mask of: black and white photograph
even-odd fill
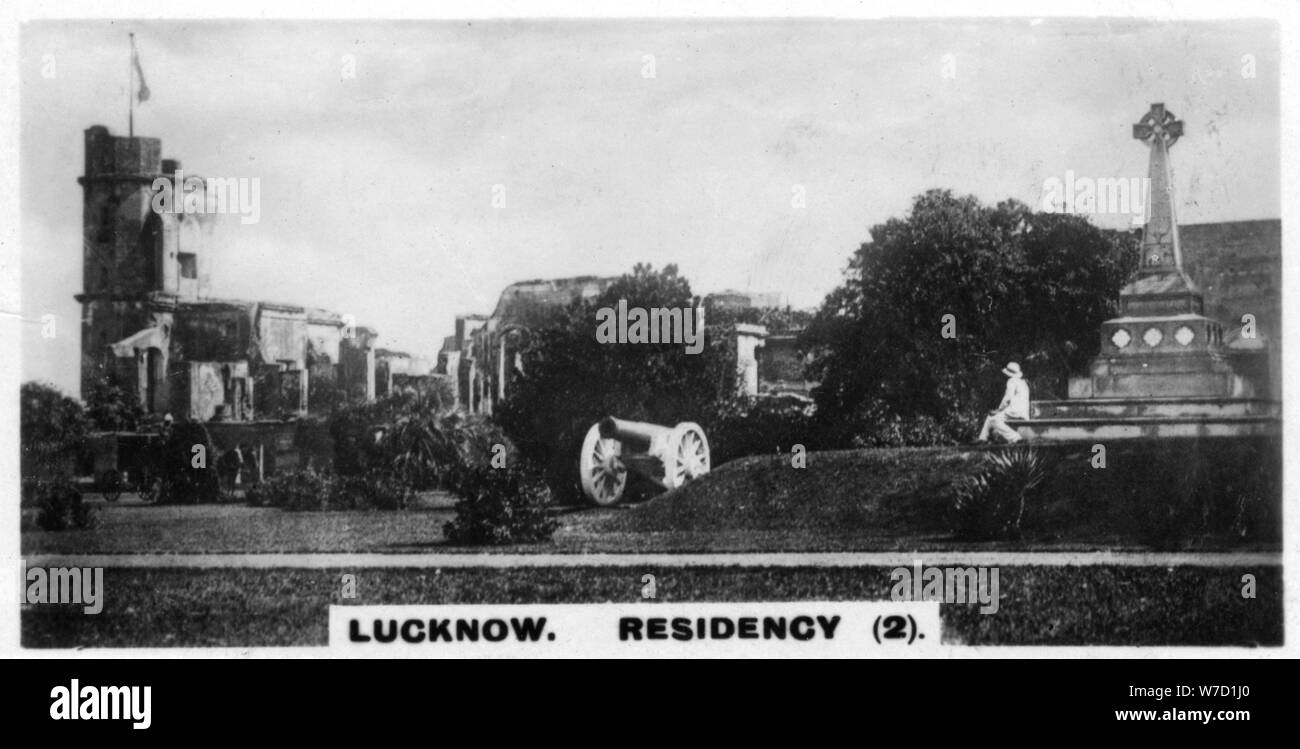
[[[295,657],[843,658],[1280,655],[1294,642],[1283,581],[1285,543],[1283,243],[1295,204],[1295,159],[1284,158],[1289,11],[1266,2],[1173,17],[1154,6],[1043,15],[938,5],[912,16],[835,6],[746,14],[719,6],[672,13],[429,11],[406,17],[363,9],[171,15],[119,7],[15,15],[4,263],[7,471],[12,655],[289,653]]]

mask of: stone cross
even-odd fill
[[[1169,169],[1168,151],[1183,134],[1183,123],[1161,103],[1154,103],[1149,111],[1133,127],[1133,137],[1145,142],[1151,150],[1149,166],[1149,213],[1143,236],[1141,269],[1147,271],[1164,271],[1183,268],[1173,205],[1172,182]]]

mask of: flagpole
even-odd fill
[[[133,138],[133,124],[134,102],[135,95],[134,90],[134,33],[129,33],[131,52],[131,56],[129,59],[129,85],[128,89],[129,109],[129,123],[128,136]]]

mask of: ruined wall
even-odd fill
[[[341,366],[340,361],[340,347],[343,329],[343,324],[337,316],[330,318],[320,316],[308,319],[308,411],[313,412],[326,412],[344,400],[344,394],[339,384]]]
[[[170,314],[155,311],[147,301],[116,300],[101,298],[88,300],[84,303],[81,325],[82,356],[81,367],[81,393],[88,393],[93,380],[107,376],[117,379],[120,385],[134,391],[139,385],[134,360],[121,361],[110,352],[110,346],[146,328],[170,321]]]
[[[246,360],[249,355],[252,332],[252,323],[248,305],[208,303],[195,305],[180,305],[173,328],[173,354],[187,361],[227,361]]]
[[[798,349],[798,339],[796,335],[772,335],[766,339],[764,347],[758,350],[757,357],[761,392],[794,392],[808,394],[813,386],[804,379],[805,358]]]
[[[326,322],[309,319],[307,330],[310,354],[315,362],[327,361],[332,364],[339,363],[342,328],[342,321],[330,321]]]
[[[1281,337],[1280,287],[1281,283],[1281,223],[1277,220],[1262,220],[1183,225],[1178,228],[1185,268],[1204,294],[1207,311],[1230,327],[1240,327],[1241,315],[1249,313],[1256,316],[1260,333],[1279,341]]]
[[[1282,323],[1281,300],[1281,223],[1277,220],[1260,220],[1179,226],[1179,232],[1185,268],[1204,294],[1206,314],[1225,323],[1224,335],[1234,372],[1249,379],[1258,394],[1280,400],[1283,377],[1281,357]],[[1254,315],[1256,323],[1256,339],[1240,338],[1243,316],[1247,314]]]
[[[279,362],[288,364],[290,369],[305,370],[307,349],[307,326],[305,314],[300,311],[290,311],[264,306],[259,310],[258,331],[261,357],[264,363]]]
[[[340,351],[339,385],[350,402],[362,402],[375,400],[375,358],[374,345],[377,335],[374,331],[364,327],[357,327],[352,337],[340,340]]]

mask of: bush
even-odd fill
[[[740,457],[790,451],[793,445],[800,444],[807,450],[826,449],[823,430],[814,422],[812,403],[796,397],[782,396],[760,398],[717,417],[710,423],[704,424],[711,451],[711,462],[715,466]]]
[[[1014,446],[997,453],[988,453],[989,465],[977,475],[966,478],[955,484],[952,503],[955,536],[962,540],[988,540],[1014,538],[1019,534],[1026,507],[1036,496],[1036,491],[1046,476],[1043,459],[1033,447]]]
[[[409,486],[396,477],[381,473],[375,473],[364,477],[348,476],[333,476],[329,488],[330,509],[385,510],[399,510],[407,508],[412,491]]]
[[[969,423],[959,417],[952,417],[943,421],[924,415],[909,417],[901,417],[896,414],[882,415],[879,419],[869,422],[860,422],[854,426],[851,446],[855,448],[888,447],[917,447],[953,444],[960,441],[963,436],[973,433]]]
[[[408,505],[411,489],[394,476],[378,473],[361,476],[341,476],[308,468],[275,475],[251,488],[246,496],[249,505],[273,507],[291,511],[375,510],[402,510]]]
[[[496,468],[480,465],[464,472],[456,489],[461,498],[455,506],[456,517],[444,525],[444,533],[452,543],[468,545],[497,545],[517,543],[535,543],[550,539],[559,524],[546,512],[551,500],[551,492],[545,481],[534,470],[513,466]]]
[[[374,404],[338,409],[330,419],[329,430],[334,442],[334,467],[341,476],[392,475],[414,489],[452,488],[463,465],[489,461],[500,444],[509,460],[514,457],[515,449],[500,427],[482,417],[444,409],[433,395],[398,393]]]
[[[96,521],[93,510],[84,504],[80,491],[69,481],[62,479],[49,480],[29,479],[23,485],[24,501],[33,503],[39,508],[36,520],[37,526],[44,530],[57,532],[73,527],[80,529],[89,529],[95,527]]]
[[[114,379],[107,376],[101,376],[90,382],[88,392],[84,394],[86,416],[96,429],[107,431],[132,431],[138,429],[146,415],[133,394]]]
[[[247,492],[246,499],[250,505],[272,507],[288,510],[319,510],[326,509],[328,476],[312,469],[303,469],[276,474],[251,487]]]

